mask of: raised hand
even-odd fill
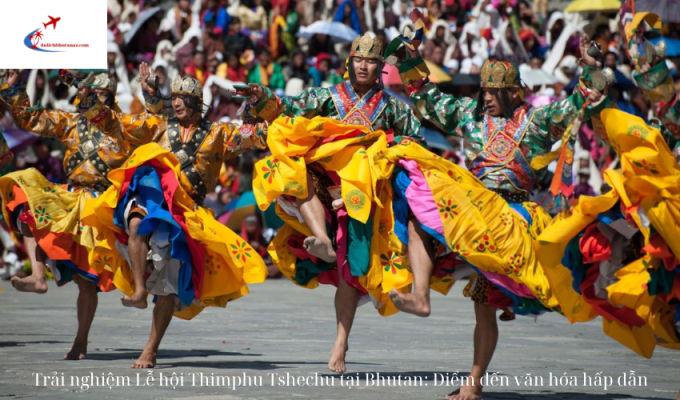
[[[139,67],[139,77],[137,78],[141,83],[142,89],[146,92],[151,95],[155,95],[157,91],[157,87],[149,83],[151,81],[152,83],[155,78],[155,74],[153,69],[149,67],[148,63],[141,63]]]
[[[583,63],[591,67],[598,68],[602,68],[602,63],[587,53],[589,48],[594,42],[590,40],[588,35],[585,34],[580,37],[579,46]]]
[[[255,83],[251,83],[247,85],[241,85],[235,84],[235,94],[231,97],[236,98],[244,99],[248,98],[251,102],[255,102],[260,100],[264,95],[264,88],[260,85]]]

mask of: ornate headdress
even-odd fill
[[[382,43],[377,37],[373,38],[368,34],[362,35],[364,36],[359,36],[353,41],[350,53],[350,57],[376,58],[381,61],[383,60],[382,53]]]
[[[171,84],[171,94],[179,94],[191,96],[198,98],[202,98],[203,92],[203,88],[201,83],[197,80],[191,77],[187,77],[181,78],[180,76],[176,76],[173,80]]]
[[[101,73],[95,76],[92,84],[95,88],[99,88],[104,89],[115,95],[117,90],[117,82],[115,78],[111,77],[105,73]]]
[[[509,62],[491,62],[488,60],[483,63],[481,74],[481,88],[503,88],[520,87],[520,73],[516,65]]]

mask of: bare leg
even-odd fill
[[[471,378],[470,385],[460,387],[460,389],[448,396],[447,400],[482,400],[482,389],[481,380],[486,372],[491,360],[497,344],[499,334],[496,316],[496,308],[490,306],[475,302],[476,327],[474,333],[474,357],[473,366],[469,377]]]
[[[434,267],[434,251],[430,235],[425,232],[417,221],[411,219],[409,223],[408,259],[412,270],[414,282],[414,292],[405,294],[394,290],[390,291],[389,296],[396,308],[401,311],[424,317],[430,316],[430,279],[432,275]]]
[[[139,225],[143,218],[138,215],[133,215],[130,219],[129,223],[130,233],[128,245],[131,261],[131,267],[135,284],[135,293],[131,296],[125,296],[121,298],[122,304],[127,307],[134,307],[142,309],[147,308],[147,294],[145,286],[145,274],[147,262],[148,250],[148,245],[145,236],[139,236],[137,233]]]
[[[131,368],[138,368],[142,369],[155,367],[158,349],[162,339],[172,319],[175,303],[175,297],[171,295],[165,296],[158,296],[153,312],[153,317],[151,334],[148,342],[139,358],[131,366]]]
[[[31,275],[23,278],[13,277],[10,282],[16,290],[24,292],[32,292],[42,294],[46,293],[48,289],[45,277],[45,263],[46,257],[27,225],[22,223],[20,227],[21,232],[24,237],[24,241],[26,252],[28,253],[32,271]]]
[[[87,351],[87,346],[89,333],[98,305],[98,298],[96,285],[90,281],[82,278],[77,280],[79,291],[77,302],[78,331],[71,350],[68,354],[64,356],[64,360],[81,360],[85,358]]]
[[[348,284],[340,276],[338,288],[336,292],[335,301],[337,328],[336,340],[333,348],[331,352],[331,357],[328,366],[329,370],[342,374],[346,372],[345,360],[345,356],[348,349],[348,339],[354,319],[359,298],[359,294],[358,290]]]
[[[306,238],[304,244],[307,251],[312,255],[322,259],[327,262],[331,263],[336,261],[336,254],[331,241],[327,234],[324,207],[322,203],[315,192],[315,186],[310,174],[308,174],[308,195],[305,199],[297,198],[296,202],[304,221],[311,231],[313,236]]]

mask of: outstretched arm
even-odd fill
[[[228,160],[254,148],[266,149],[267,127],[267,123],[245,123],[240,127],[230,123],[214,123],[212,129],[223,129],[225,136],[223,155],[223,160]]]
[[[325,88],[309,88],[305,90],[297,96],[281,98],[275,95],[269,88],[263,87],[257,84],[250,84],[250,89],[238,89],[238,97],[247,98],[249,102],[244,112],[249,114],[252,117],[257,117],[269,122],[271,122],[279,116],[285,116],[292,117],[301,116],[307,118],[311,118],[317,115],[328,115],[331,111],[333,107],[329,90]]]
[[[448,134],[462,136],[462,128],[465,124],[474,120],[474,111],[477,106],[477,101],[469,98],[457,98],[453,96],[442,93],[438,87],[426,78],[420,80],[404,86],[414,105],[416,114],[438,126]]]

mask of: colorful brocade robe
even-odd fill
[[[308,88],[296,97],[279,98],[266,88],[264,96],[250,108],[249,113],[270,122],[282,115],[290,117],[300,116],[311,119],[316,116],[329,117],[350,125],[362,125],[374,131],[380,130],[387,131],[392,130],[394,135],[393,142],[399,142],[402,137],[409,137],[424,145],[424,141],[419,134],[421,124],[408,105],[388,94],[376,84],[365,96],[359,98],[348,79],[340,84],[327,88]]]
[[[531,192],[545,172],[544,170],[534,170],[531,166],[531,160],[540,155],[550,152],[553,145],[562,138],[564,132],[579,114],[587,98],[581,90],[577,89],[567,99],[544,106],[534,107],[527,103],[521,105],[513,112],[513,118],[493,117],[484,112],[479,120],[474,119],[478,101],[470,98],[457,98],[444,94],[426,78],[406,86],[407,91],[414,103],[417,113],[450,134],[462,137],[465,153],[465,161],[469,170],[483,182],[487,188],[517,193]],[[585,108],[585,119],[591,118],[607,106],[607,99],[595,107]]]

